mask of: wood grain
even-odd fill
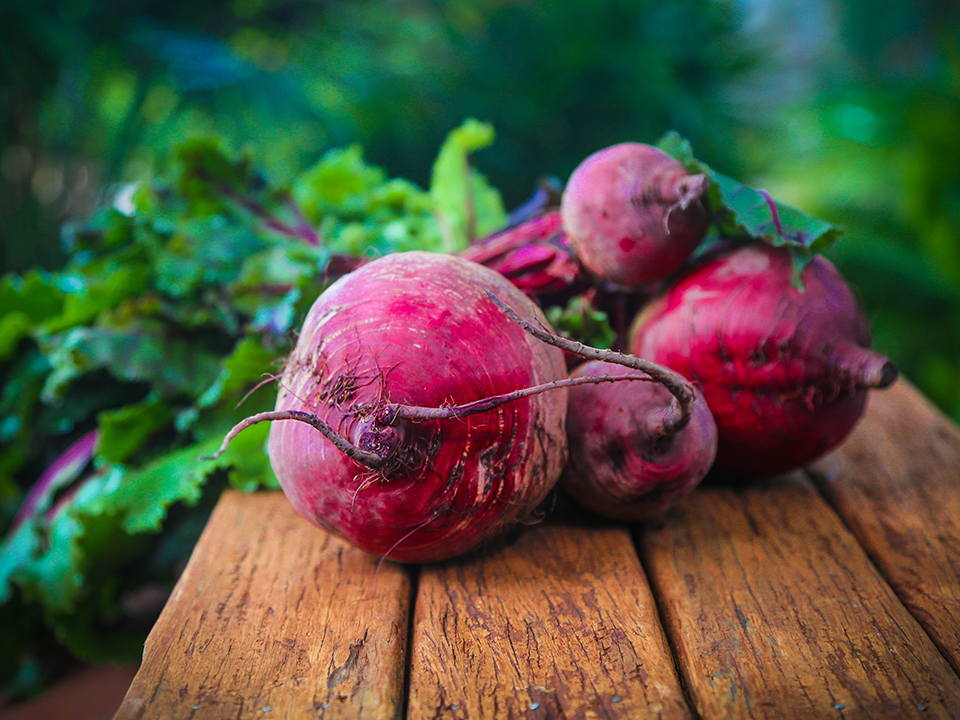
[[[306,523],[279,492],[244,495],[230,491],[221,498],[172,596],[146,642],[143,663],[115,718],[240,718],[396,718],[402,714],[405,652],[411,588],[407,570],[386,562],[378,569],[374,559]]]
[[[960,679],[871,563],[861,547],[808,480],[799,473],[745,487],[703,486],[660,521],[649,525],[638,537],[645,566],[656,594],[690,697],[701,718],[870,718],[960,718]]]
[[[528,529],[512,544],[485,555],[422,568],[417,596],[411,653],[409,718],[565,718],[691,718],[658,617],[654,602],[627,530],[619,526],[586,528],[550,523]]]
[[[913,615],[917,618],[956,671],[960,674],[960,429],[902,378],[891,390],[872,394],[865,418],[840,450],[811,469],[815,481]]]

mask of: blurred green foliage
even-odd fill
[[[467,116],[493,123],[497,142],[476,155],[478,165],[510,206],[519,204],[543,175],[564,178],[588,153],[622,139],[653,141],[672,128],[691,140],[698,156],[727,175],[769,190],[774,197],[846,227],[846,234],[830,253],[863,296],[880,347],[949,414],[960,416],[960,5],[943,1],[873,0],[598,0],[580,3],[540,0],[216,0],[206,3],[148,0],[118,3],[89,0],[0,0],[0,123],[0,268],[55,267],[64,260],[58,235],[65,220],[87,217],[121,183],[138,179],[177,142],[197,132],[218,133],[235,147],[250,148],[259,163],[279,179],[291,178],[330,148],[359,144],[369,162],[426,187],[437,146]]]

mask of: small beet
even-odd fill
[[[651,382],[631,382],[605,385],[581,385],[570,388],[566,426],[569,446],[569,461],[560,482],[561,486],[582,505],[606,517],[626,521],[644,520],[660,514],[694,489],[710,470],[717,452],[717,429],[712,416],[699,392],[689,423],[679,431],[669,432],[664,427],[664,417],[673,397],[662,385]],[[612,375],[643,374],[629,368],[591,360],[573,371],[570,377]]]
[[[691,174],[676,160],[653,146],[629,142],[611,146],[590,155],[573,171],[562,194],[560,210],[564,229],[579,259],[591,274],[602,280],[631,288],[643,286],[666,278],[685,262],[704,239],[708,226],[705,198],[709,180],[702,174]]]
[[[791,249],[754,243],[723,248],[704,257],[637,316],[631,332],[630,352],[673,369],[696,384],[701,389],[718,426],[719,444],[715,468],[745,477],[782,473],[803,466],[832,449],[846,437],[864,410],[868,389],[886,387],[897,378],[897,368],[889,359],[871,351],[868,325],[852,291],[835,267],[822,256],[815,256],[802,273],[802,290],[793,284],[794,262]]]

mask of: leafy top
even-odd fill
[[[785,246],[793,249],[798,278],[813,255],[826,249],[842,235],[842,228],[775,200],[765,190],[753,188],[714,170],[694,156],[691,144],[676,132],[669,132],[660,139],[657,146],[680,162],[691,172],[705,174],[710,181],[708,199],[712,216],[713,229],[717,237],[737,241],[762,241],[778,247]]]

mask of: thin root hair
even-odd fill
[[[524,318],[512,308],[488,290],[485,295],[512,320],[533,336],[541,341],[585,358],[622,365],[642,372],[663,385],[675,398],[679,415],[666,422],[664,428],[666,433],[670,434],[681,431],[690,421],[696,397],[693,387],[687,380],[677,373],[664,367],[632,355],[591,347],[542,329]]]
[[[262,387],[276,380],[279,384],[282,377],[282,373],[278,374],[264,373],[262,380],[255,385],[239,400],[235,406],[235,408],[239,408],[258,390]]]

